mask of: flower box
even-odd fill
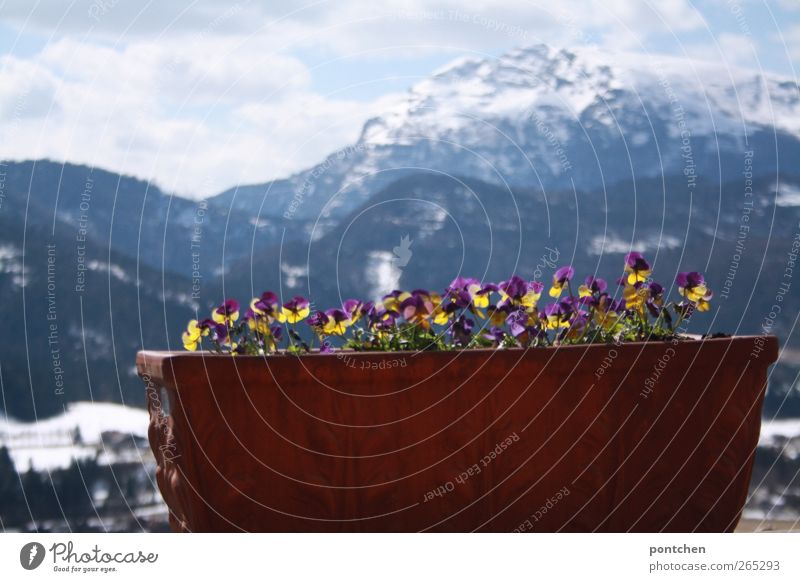
[[[328,354],[249,356],[143,351],[136,362],[147,389],[151,445],[158,461],[157,478],[175,531],[357,532],[457,531],[509,532],[514,531],[733,531],[745,504],[757,440],[768,367],[777,357],[777,338],[760,336],[710,339],[432,352],[340,352]]]

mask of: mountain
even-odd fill
[[[513,273],[547,282],[557,267],[572,263],[579,275],[595,274],[612,281],[620,275],[625,252],[642,250],[654,265],[654,277],[677,297],[674,281],[678,271],[697,270],[705,272],[716,295],[712,311],[693,317],[690,333],[759,334],[787,280],[791,286],[782,296],[782,315],[770,322],[767,331],[779,335],[785,349],[781,365],[774,369],[766,409],[771,414],[800,416],[800,392],[793,388],[800,369],[800,345],[793,335],[795,316],[800,310],[800,287],[792,287],[785,270],[800,246],[800,176],[787,173],[751,179],[752,198],[744,195],[745,178],[720,183],[699,179],[695,191],[685,189],[685,175],[646,178],[609,185],[606,189],[544,191],[532,188],[509,188],[469,178],[426,172],[403,177],[381,190],[318,239],[285,243],[264,250],[242,265],[231,264],[230,271],[249,274],[227,290],[245,298],[255,290],[273,289],[285,296],[304,294],[317,306],[333,306],[349,298],[376,299],[396,288],[428,288],[441,290],[457,276],[474,276],[486,281],[500,281]]]
[[[197,301],[192,298],[191,279],[158,270],[137,259],[152,250],[146,247],[140,252],[134,235],[116,249],[108,244],[111,226],[120,223],[116,236],[126,228],[136,233],[140,214],[131,207],[136,204],[136,187],[144,188],[143,183],[106,172],[75,166],[62,166],[46,162],[4,163],[3,197],[0,211],[0,323],[6,334],[0,359],[1,409],[16,418],[29,419],[63,412],[67,404],[81,400],[116,401],[140,406],[144,404],[141,380],[136,376],[133,364],[136,350],[178,344],[174,325],[168,318],[190,318]],[[120,197],[113,222],[103,222],[105,216],[110,221],[116,193]],[[84,221],[80,213],[92,217]]]
[[[15,162],[1,162],[4,175],[3,188],[8,195],[19,199],[21,203],[8,205],[4,210],[7,218],[26,222],[31,227],[51,229],[57,224],[73,230],[81,229],[94,243],[130,257],[156,270],[163,270],[190,278],[195,270],[205,277],[212,278],[223,274],[223,256],[236,258],[249,256],[254,246],[279,240],[284,232],[283,219],[255,218],[255,214],[238,212],[208,204],[205,200],[193,201],[163,192],[156,184],[93,167],[45,160]]]
[[[425,170],[515,187],[600,189],[604,185],[650,177],[685,174],[688,184],[699,177],[718,182],[728,181],[742,172],[746,151],[757,150],[750,169],[757,175],[773,174],[777,167],[792,166],[800,156],[800,92],[795,81],[778,76],[674,58],[608,53],[593,49],[569,51],[539,45],[510,52],[496,59],[468,57],[456,61],[411,88],[403,103],[366,123],[357,142],[334,153],[318,165],[283,180],[233,188],[210,200],[212,205],[241,210],[260,217],[318,220],[317,237],[379,190],[397,179]]]

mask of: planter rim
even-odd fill
[[[598,348],[624,348],[661,346],[674,344],[674,340],[658,340],[612,343],[575,344],[558,346],[495,348],[476,348],[449,350],[413,350],[391,351],[359,351],[342,349],[332,353],[322,353],[315,351],[298,354],[286,354],[285,349],[270,355],[240,355],[222,354],[206,350],[195,351],[177,350],[141,350],[137,352],[137,361],[149,358],[174,358],[178,357],[197,358],[235,358],[235,360],[267,360],[282,356],[289,356],[293,358],[341,358],[343,354],[349,357],[400,356],[437,355],[433,357],[448,355],[511,353],[544,352]],[[704,338],[688,335],[676,342],[677,345],[688,345],[717,344],[737,342],[754,342],[759,339],[766,343],[774,343],[777,352],[777,335],[742,335],[722,337]]]

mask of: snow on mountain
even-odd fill
[[[63,414],[32,422],[20,422],[7,417],[0,417],[0,446],[7,446],[18,471],[24,471],[31,467],[38,471],[69,467],[73,460],[96,458],[102,464],[111,464],[121,461],[127,452],[128,461],[137,462],[135,447],[112,447],[103,437],[113,433],[141,440],[146,439],[149,422],[148,413],[141,409],[110,403],[88,402],[77,402],[69,405]]]
[[[215,203],[247,208],[257,213],[266,195],[268,202],[261,211],[289,217],[341,217],[391,181],[418,170],[431,170],[500,184],[538,186],[545,188],[576,186],[587,189],[640,176],[715,173],[721,168],[726,177],[741,174],[743,150],[762,147],[753,171],[765,173],[776,165],[775,142],[781,140],[780,156],[794,156],[800,149],[800,92],[795,81],[775,75],[673,57],[604,52],[599,49],[560,50],[543,44],[512,51],[497,58],[462,57],[409,89],[406,99],[380,116],[368,120],[357,143],[331,155],[319,165],[286,180],[234,189],[219,196]]]
[[[800,438],[800,419],[779,419],[775,420],[766,420],[762,421],[761,432],[759,442],[762,445],[772,444],[776,439],[791,439]]]

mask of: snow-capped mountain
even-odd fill
[[[217,204],[230,205],[264,214],[307,218],[343,216],[388,183],[422,169],[481,179],[492,184],[549,188],[572,186],[592,190],[604,184],[650,176],[685,174],[690,184],[695,174],[722,180],[741,173],[745,150],[755,150],[753,169],[757,174],[774,171],[778,155],[787,162],[800,158],[800,92],[795,81],[774,75],[677,58],[610,53],[597,49],[561,50],[541,45],[515,50],[497,58],[460,58],[410,89],[405,100],[388,112],[367,122],[357,143],[332,154],[323,163],[284,180],[229,190],[215,199]]]

